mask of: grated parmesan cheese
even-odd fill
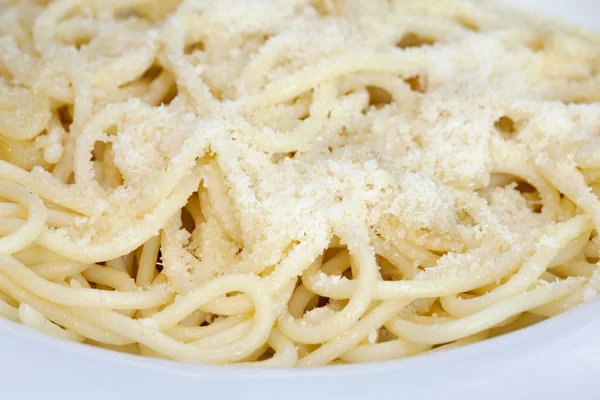
[[[301,326],[307,326],[307,324],[313,325],[317,325],[322,323],[325,319],[335,314],[334,310],[326,306],[322,307],[315,308],[305,313],[302,318],[300,322]]]

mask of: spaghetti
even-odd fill
[[[600,200],[600,38],[595,34],[486,0],[343,0],[164,0],[26,0],[8,3],[0,14],[0,316],[60,338],[143,356],[212,364],[245,363],[281,367],[377,361],[466,345],[531,325],[594,298],[600,289]]]

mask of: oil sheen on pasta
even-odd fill
[[[280,367],[354,363],[400,358],[476,342],[536,323],[594,298],[600,289],[598,228],[600,221],[600,39],[595,34],[488,1],[425,0],[235,0],[72,0],[40,1],[8,1],[0,15],[0,315],[60,338],[144,356],[211,364],[244,363]]]

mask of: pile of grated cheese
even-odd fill
[[[54,37],[46,40],[80,47],[76,57],[59,46],[55,58],[48,54],[39,62],[37,73],[55,83],[53,90],[70,100],[77,94],[60,84],[69,72],[47,77],[45,65],[70,60],[87,76],[87,89],[92,102],[88,115],[83,114],[81,135],[98,134],[98,140],[109,143],[122,181],[118,187],[98,189],[87,197],[108,202],[102,214],[62,227],[57,231],[83,245],[106,243],[111,238],[127,235],[133,225],[149,217],[145,204],[159,205],[169,193],[160,192],[170,177],[175,177],[171,190],[185,186],[190,197],[202,178],[192,174],[199,159],[214,158],[220,165],[245,247],[259,246],[274,237],[314,241],[316,246],[325,243],[333,227],[353,220],[363,222],[376,233],[380,222],[391,223],[400,237],[411,233],[415,244],[436,240],[445,251],[484,246],[488,232],[499,233],[493,246],[510,245],[541,225],[541,217],[515,183],[490,189],[495,142],[505,142],[535,159],[553,148],[594,138],[600,131],[600,49],[593,34],[528,15],[492,1],[347,0],[241,1],[170,1],[133,13],[115,6],[98,11],[94,5],[58,21]],[[143,76],[156,63],[171,71],[190,70],[193,77],[171,76],[174,98],[153,103],[141,93],[141,83],[152,85],[160,78]],[[32,17],[43,9],[16,5],[11,12],[30,17],[21,19],[3,13],[3,18],[27,31]],[[20,91],[17,78],[10,81],[6,72],[11,54],[0,56],[0,87]],[[25,37],[3,38],[2,48],[33,53]],[[165,37],[183,37],[185,50],[178,58],[170,54]],[[194,104],[195,88],[206,86],[211,107]],[[37,124],[48,115],[47,104],[35,102],[28,107],[43,108],[29,124]],[[113,122],[94,131],[94,117],[105,112]],[[464,202],[484,200],[485,212],[478,215]],[[178,244],[191,253],[197,249],[190,237],[183,237]],[[291,143],[289,151],[269,150],[274,142]],[[46,90],[42,81],[28,76],[40,92]],[[0,21],[0,35],[10,31],[7,25]],[[0,149],[1,158],[10,159],[10,152]],[[510,123],[507,129],[497,123],[503,118]],[[141,63],[128,65],[126,55]],[[304,88],[296,95],[286,96],[298,87]],[[75,189],[86,187],[75,179]],[[198,180],[185,185],[184,179]]]

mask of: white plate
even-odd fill
[[[144,399],[215,398],[219,399],[236,398],[320,399],[324,398],[369,399],[383,394],[387,398],[419,399],[440,398],[446,399],[463,398],[510,399],[514,398],[573,399],[600,399],[600,322],[600,300],[521,331],[459,349],[390,362],[349,366],[339,366],[315,369],[265,370],[235,367],[213,367],[181,364],[123,355],[52,338],[10,322],[0,320],[0,399],[30,399],[45,398],[90,400],[101,399]],[[600,0],[512,0],[517,3],[600,30]]]
[[[318,400],[324,398],[357,399],[386,398],[419,399],[522,399],[597,399],[600,379],[600,317],[600,300],[575,309],[526,329],[458,349],[395,361],[354,366],[334,366],[325,368],[273,370],[236,367],[215,367],[169,362],[113,353],[89,346],[62,341],[10,322],[0,322],[0,398],[13,399],[43,398],[90,400],[101,399],[185,399],[189,396],[220,399],[242,398]]]
[[[579,25],[600,31],[600,2],[597,0],[510,0],[511,2],[520,6],[534,10],[570,21]]]

